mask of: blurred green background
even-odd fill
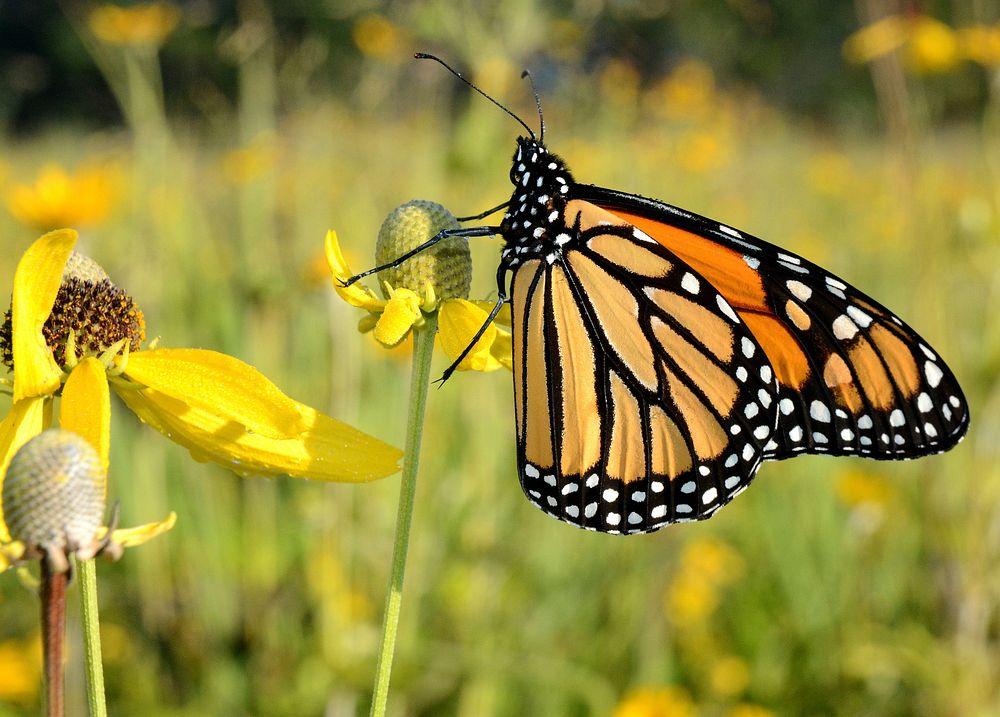
[[[0,295],[8,296],[19,254],[45,229],[80,228],[82,246],[136,299],[160,345],[213,347],[252,362],[290,394],[393,443],[402,443],[408,381],[407,347],[387,352],[356,329],[360,314],[334,297],[322,256],[323,235],[335,227],[355,269],[369,267],[379,223],[394,207],[414,197],[438,200],[458,214],[474,214],[509,197],[507,173],[518,126],[434,64],[409,60],[415,50],[438,52],[533,124],[533,99],[519,72],[531,67],[543,98],[550,147],[565,158],[578,179],[664,199],[769,239],[828,267],[894,309],[944,355],[964,386],[973,414],[972,433],[952,453],[906,464],[808,457],[764,466],[753,488],[711,520],[626,539],[587,533],[551,520],[524,500],[515,476],[510,375],[462,373],[431,394],[390,710],[395,715],[612,715],[619,717],[822,715],[992,715],[1000,713],[1000,321],[1000,7],[984,1],[826,3],[765,0],[422,2],[192,2],[136,6],[0,2]],[[125,526],[180,514],[175,530],[99,570],[108,698],[116,715],[366,715],[393,539],[398,477],[358,486],[244,478],[198,463],[118,406],[114,412],[110,493],[121,500]],[[0,581],[0,716],[38,712],[37,598],[10,573]],[[75,590],[71,590],[67,714],[85,714]],[[491,296],[500,240],[473,240],[474,299]]]

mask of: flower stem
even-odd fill
[[[106,717],[107,713],[105,698],[104,680],[102,663],[97,594],[97,584],[95,560],[81,560],[77,564],[80,580],[81,608],[83,627],[89,717]]]
[[[389,589],[386,602],[382,639],[378,654],[371,717],[382,717],[385,713],[392,662],[401,606],[403,584],[412,516],[417,473],[434,340],[437,327],[437,313],[427,316],[424,326],[414,329],[414,339],[410,394],[402,474],[397,514],[395,539]]]
[[[42,633],[46,690],[46,716],[51,717],[62,717],[64,713],[63,699],[64,695],[63,680],[63,646],[65,631],[65,595],[67,580],[67,572],[53,570],[48,560],[44,558],[41,562],[41,583],[40,587],[41,607]]]

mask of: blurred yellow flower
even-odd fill
[[[725,697],[731,697],[743,693],[749,685],[750,679],[750,671],[748,665],[742,658],[735,656],[725,656],[712,661],[710,671],[710,683],[714,692]]]
[[[989,68],[994,68],[1000,66],[1000,24],[989,26],[981,25],[964,28],[957,30],[960,52],[965,58]]]
[[[247,146],[230,150],[223,155],[221,162],[221,167],[224,178],[231,183],[237,185],[251,183],[273,170],[277,163],[280,153],[280,147],[277,135],[271,131],[257,135]]]
[[[697,120],[701,120],[711,114],[716,106],[714,74],[710,66],[694,58],[689,58],[678,63],[668,76],[658,84],[649,95],[654,105],[651,109],[660,116]]]
[[[25,640],[8,640],[0,643],[0,701],[6,701],[22,703],[31,701],[37,693],[41,682],[42,664],[41,641],[38,637]]]
[[[743,703],[731,707],[726,713],[726,717],[776,717],[776,713],[768,709],[761,706],[747,703]]]
[[[438,310],[440,346],[451,359],[456,360],[487,318],[492,302],[473,302],[458,298],[438,300],[433,285],[428,280],[421,295],[409,288],[393,288],[388,282],[384,282],[386,299],[380,298],[371,290],[359,283],[344,287],[344,283],[353,274],[343,255],[335,232],[331,230],[326,235],[326,255],[337,294],[349,304],[369,312],[360,321],[358,329],[364,332],[372,331],[376,340],[386,347],[394,347],[407,337],[414,326],[423,326],[426,315]],[[509,307],[504,307],[496,321],[488,326],[484,334],[458,366],[458,370],[492,371],[502,367],[510,368],[512,364],[512,350]]]
[[[104,221],[120,199],[123,182],[121,167],[111,164],[82,166],[77,172],[71,174],[62,166],[51,164],[42,168],[33,184],[15,184],[6,191],[6,201],[11,214],[24,225],[42,232],[65,226],[80,228],[99,224]]]
[[[598,83],[602,97],[615,106],[617,112],[630,111],[635,108],[639,94],[639,72],[631,63],[620,59],[610,59],[599,72]]]
[[[677,572],[667,587],[664,608],[669,619],[679,625],[692,625],[707,619],[718,607],[721,590],[741,577],[744,569],[743,559],[732,548],[716,538],[704,538],[687,543],[682,551]]]
[[[908,22],[903,18],[896,15],[891,15],[871,23],[850,35],[843,43],[842,50],[844,57],[849,61],[856,64],[863,64],[883,56],[903,46],[908,36]]]
[[[842,47],[843,56],[849,61],[858,64],[870,62],[899,49],[903,50],[907,67],[916,73],[943,73],[952,70],[961,59],[958,36],[954,30],[944,23],[927,15],[920,14],[910,17],[891,15],[881,19],[855,32],[846,39]]]
[[[613,713],[613,717],[694,717],[697,713],[696,707],[687,691],[678,687],[668,686],[655,688],[639,688],[628,693],[618,705]]]
[[[729,154],[728,144],[719,132],[698,129],[682,133],[678,139],[677,154],[678,164],[687,171],[697,174],[704,174],[718,170],[728,160]]]
[[[19,261],[14,277],[12,306],[0,331],[0,358],[13,372],[13,404],[0,426],[0,475],[4,474],[12,457],[23,444],[52,425],[52,400],[61,394],[60,426],[87,438],[107,465],[110,440],[110,387],[139,418],[191,452],[198,461],[213,461],[242,475],[287,475],[325,480],[358,482],[396,473],[402,452],[288,397],[258,371],[231,356],[200,349],[143,349],[145,326],[143,316],[128,294],[110,282],[105,272],[93,260],[73,252],[78,234],[65,228],[45,235],[31,245]],[[115,541],[128,546],[170,528],[173,515],[161,522],[126,531],[115,531]],[[0,519],[0,541],[9,541],[9,531]]]
[[[355,22],[352,33],[355,44],[363,54],[380,60],[395,59],[400,59],[411,54],[407,48],[408,42],[405,32],[383,16],[378,14],[369,14],[360,18]]]
[[[836,493],[839,499],[848,507],[855,507],[865,504],[882,508],[888,506],[896,497],[895,488],[891,483],[878,474],[856,469],[850,469],[841,473],[836,482]]]
[[[88,25],[96,37],[109,44],[127,46],[159,47],[176,28],[180,21],[182,14],[180,8],[170,2],[153,2],[123,6],[108,4],[98,5],[88,14]]]
[[[954,68],[960,61],[958,39],[951,27],[927,15],[918,15],[910,20],[908,41],[905,46],[905,58],[910,68],[919,73],[945,73]]]

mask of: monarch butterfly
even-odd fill
[[[508,201],[468,221],[507,209],[499,225],[445,230],[388,266],[394,266],[446,237],[501,235],[505,241],[497,274],[498,299],[487,325],[509,299],[512,310],[514,399],[519,480],[527,498],[544,512],[579,527],[610,533],[647,533],[671,523],[708,518],[747,487],[763,461],[785,459],[803,453],[906,459],[946,451],[962,439],[969,425],[969,409],[953,373],[923,339],[885,307],[831,273],[797,255],[727,225],[653,199],[576,182],[564,162],[544,146],[544,121],[536,92],[541,129],[540,138],[520,118],[434,56],[418,53],[415,57],[435,60],[514,118],[528,131],[518,139],[509,178],[516,188]],[[447,379],[464,355],[444,373]]]

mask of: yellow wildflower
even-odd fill
[[[174,4],[167,2],[152,2],[123,6],[108,4],[96,6],[88,15],[88,24],[93,34],[101,40],[110,44],[126,46],[159,47],[176,28],[181,18],[181,10]]]
[[[994,68],[1000,66],[1000,24],[990,26],[980,25],[963,28],[957,31],[958,36],[959,50],[962,56],[969,60],[989,68]]]
[[[402,267],[384,272],[388,278],[383,282],[383,299],[360,283],[343,286],[353,273],[344,258],[335,232],[331,230],[326,235],[326,252],[335,290],[344,301],[369,313],[358,324],[362,332],[372,331],[377,341],[387,347],[394,347],[406,338],[412,328],[422,326],[427,314],[438,311],[439,344],[450,358],[457,359],[487,318],[493,302],[473,302],[466,300],[471,274],[466,247],[464,256],[454,248],[444,248],[444,254],[429,250],[408,260]],[[438,231],[439,213],[447,211],[437,205],[421,202],[412,202],[396,210],[383,226],[375,260],[384,263],[410,249],[396,234],[421,237],[417,242],[428,239]],[[511,368],[510,312],[504,307],[495,323],[491,324],[458,366],[458,370],[491,371],[501,367]],[[386,227],[397,227],[401,217],[410,224],[407,232],[387,231]],[[426,226],[411,226],[416,221]]]
[[[908,36],[908,26],[905,19],[896,15],[891,15],[874,22],[850,35],[843,43],[842,50],[844,57],[849,61],[856,64],[864,64],[872,61],[902,47]]]
[[[6,191],[6,199],[8,207],[13,216],[24,225],[39,231],[46,231],[65,226],[80,228],[99,224],[105,220],[120,199],[122,187],[122,171],[115,165],[91,165],[82,167],[76,172],[71,174],[62,166],[51,164],[42,168],[34,184],[15,184]]]
[[[110,387],[139,418],[190,450],[196,459],[216,462],[243,475],[283,475],[337,481],[368,481],[396,472],[401,452],[284,395],[274,384],[250,366],[230,356],[200,349],[142,349],[146,331],[141,312],[126,293],[111,283],[97,263],[73,253],[77,232],[65,229],[45,234],[24,253],[15,272],[11,313],[0,331],[0,359],[14,370],[12,407],[0,426],[0,474],[4,474],[13,454],[28,440],[52,425],[52,399],[61,394],[60,425],[88,439],[106,463],[110,438]],[[0,519],[0,541],[10,539],[6,526]],[[127,544],[133,534],[115,532],[116,539]],[[145,530],[164,530],[165,521]]]
[[[277,135],[272,132],[265,132],[258,135],[245,146],[231,150],[225,153],[221,161],[222,173],[226,180],[233,184],[248,184],[264,176],[274,168],[280,154],[280,146]]]
[[[776,713],[769,709],[758,705],[747,703],[743,703],[731,707],[726,713],[726,717],[776,717]]]
[[[840,500],[849,507],[855,507],[866,504],[880,508],[884,508],[895,498],[894,486],[877,474],[861,470],[851,469],[841,473],[836,482],[836,492]]]
[[[374,14],[369,14],[360,18],[354,25],[352,34],[356,45],[362,53],[368,56],[384,60],[409,56],[410,52],[405,49],[408,44],[405,32],[382,15]]]
[[[0,701],[28,702],[35,698],[41,681],[42,665],[41,642],[37,637],[26,640],[8,640],[0,643]]]
[[[667,615],[675,624],[684,625],[695,624],[709,617],[719,605],[721,590],[742,576],[744,561],[732,548],[714,537],[691,541],[683,548],[677,573],[667,588],[664,607]]]
[[[678,63],[667,77],[659,83],[651,95],[654,106],[650,109],[662,116],[695,120],[700,120],[718,111],[718,103],[715,94],[715,81],[714,74],[710,66],[694,58],[687,58]]]
[[[710,672],[710,681],[713,691],[720,695],[729,697],[740,694],[745,691],[749,684],[750,678],[750,671],[746,662],[739,657],[730,655],[713,660]]]
[[[958,39],[951,27],[931,17],[924,15],[918,15],[910,21],[908,41],[905,46],[905,58],[910,68],[919,73],[944,73],[954,68],[960,61]]]
[[[642,688],[631,691],[618,705],[613,713],[613,717],[694,717],[697,713],[694,703],[686,690],[678,687],[669,686],[656,688]]]
[[[944,23],[926,15],[907,17],[891,15],[872,23],[849,36],[842,46],[843,55],[848,61],[858,64],[870,62],[897,50],[902,50],[908,68],[917,73],[942,73],[952,70],[961,58],[959,37],[954,30]]]

